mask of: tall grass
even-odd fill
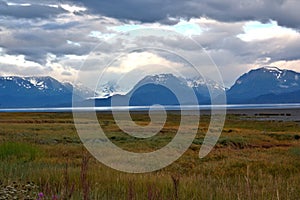
[[[33,161],[36,157],[37,155],[41,153],[40,149],[32,145],[26,144],[27,143],[13,142],[5,142],[0,145],[0,160],[4,161],[5,160],[17,160],[15,161],[20,162]]]
[[[208,121],[201,122],[198,135],[193,144],[182,157],[171,165],[159,171],[145,174],[129,174],[116,171],[103,165],[84,151],[71,120],[71,114],[61,113],[20,114],[5,114],[6,123],[0,121],[0,190],[15,182],[25,186],[28,181],[33,182],[39,187],[35,189],[36,195],[42,192],[46,199],[104,199],[167,200],[186,199],[280,199],[300,199],[300,142],[295,135],[300,135],[300,130],[297,123],[288,122],[273,126],[274,122],[256,122],[240,120],[236,117],[227,119],[224,131],[216,147],[206,158],[199,160],[198,153],[206,130],[208,125]],[[171,139],[178,124],[178,115],[171,116],[164,130],[155,139],[142,141],[133,139],[118,130],[113,123],[110,115],[102,115],[102,123],[108,132],[108,137],[119,146],[131,150],[145,151],[144,146],[148,152],[155,149],[157,144],[163,145]],[[147,121],[147,116],[135,114],[135,119],[141,122]]]

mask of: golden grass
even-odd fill
[[[78,136],[70,113],[0,113],[0,151],[3,155],[0,160],[0,188],[15,182],[25,183],[31,180],[40,187],[35,192],[42,192],[51,200],[52,195],[57,195],[62,199],[193,199],[300,199],[300,141],[298,137],[300,133],[299,123],[293,122],[284,122],[244,120],[236,116],[228,116],[223,132],[214,150],[206,158],[199,160],[198,155],[209,121],[209,116],[202,116],[197,136],[191,146],[182,157],[171,165],[159,171],[145,174],[128,174],[111,169],[103,165],[86,153]],[[152,151],[163,146],[169,142],[176,133],[179,116],[175,114],[168,115],[168,120],[162,131],[156,136],[151,139],[134,139],[121,132],[114,122],[112,116],[108,113],[101,113],[99,117],[100,123],[110,139],[119,146],[125,149],[139,152]],[[146,125],[149,121],[148,115],[135,113],[131,116],[140,124]],[[21,153],[18,148],[28,148]]]

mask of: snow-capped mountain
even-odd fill
[[[100,98],[107,98],[114,95],[118,93],[120,93],[120,88],[117,84],[117,83],[110,81],[106,83],[101,85],[97,91],[97,97]]]
[[[177,77],[172,74],[159,74],[157,75],[147,76],[138,82],[134,87],[126,96],[131,96],[130,103],[132,105],[138,106],[139,105],[150,105],[154,104],[169,105],[179,105],[177,97],[182,96],[181,100],[187,103],[192,100],[190,100],[190,92],[192,92],[192,88],[188,88],[186,80],[180,77]]]
[[[285,93],[289,93],[294,92],[300,89],[300,73],[290,70],[282,70],[276,67],[271,67],[267,66],[257,69],[253,70],[241,76],[235,83],[227,92],[227,96],[229,103],[245,103],[249,102],[253,103],[257,103],[255,99],[261,99],[260,95],[261,96],[265,96],[264,102],[268,103],[268,99],[265,98],[270,94],[279,95]]]
[[[209,97],[210,99],[210,95],[212,95],[212,97],[216,97],[226,90],[226,88],[221,84],[209,79],[205,79],[201,77],[194,77],[196,78],[188,79],[187,80],[187,85],[195,90],[196,93],[199,93],[206,97]],[[212,93],[212,94],[209,94],[209,89]]]
[[[137,85],[145,84],[148,83],[159,84],[170,85],[170,86],[174,84],[186,85],[186,80],[181,77],[174,76],[173,74],[158,74],[156,75],[150,75],[143,78]]]
[[[72,93],[84,99],[90,98],[98,95],[98,93],[93,91],[92,89],[88,88],[81,84],[78,84],[76,85],[69,82],[65,82],[63,83],[62,83],[65,87],[69,89],[69,91],[70,91],[74,92]]]
[[[62,83],[53,78],[49,77],[28,77],[8,76],[0,77],[0,107],[4,108],[13,107],[13,108],[20,107],[39,107],[56,106],[62,104],[66,104],[71,105],[72,99],[73,86],[68,83]],[[83,100],[86,95],[91,95],[85,90],[81,90],[74,87],[75,95],[81,96]]]
[[[145,77],[141,80],[134,86],[132,90],[134,90],[142,85],[149,84],[159,84],[164,85],[169,88],[186,89],[188,89],[185,87],[192,88],[197,93],[202,95],[206,97],[209,97],[208,88],[209,87],[213,93],[213,94],[217,95],[225,91],[225,87],[211,80],[204,80],[203,78],[199,77],[185,79],[181,77],[175,76],[172,74],[158,74],[156,75],[150,75]],[[97,91],[99,95],[99,98],[106,98],[110,96],[112,96],[116,94],[126,94],[126,92],[122,91],[121,87],[119,86],[114,82],[109,82],[100,86],[100,91]]]
[[[134,105],[148,105],[153,103],[172,104],[172,105],[178,103],[166,88],[172,88],[181,94],[183,94],[192,88],[196,95],[200,104],[205,104],[210,103],[211,98],[217,98],[222,92],[226,91],[227,97],[227,103],[231,104],[248,103],[300,103],[300,73],[290,70],[284,70],[274,67],[267,66],[261,68],[252,70],[238,78],[234,85],[228,90],[223,86],[211,80],[205,80],[200,77],[186,79],[169,74],[162,74],[145,77],[137,83],[131,91],[126,95],[113,95],[119,99],[120,104],[122,104],[122,97],[126,96],[127,100],[131,95],[132,97],[131,103]],[[115,94],[115,90],[110,90],[110,94]],[[109,105],[109,98],[104,105]],[[208,89],[210,88],[211,94],[209,94]],[[157,86],[162,85],[166,87]]]
[[[170,89],[172,89],[176,92],[178,92],[183,95],[188,91],[192,89],[196,95],[198,99],[199,103],[205,103],[209,102],[211,98],[209,93],[209,89],[211,90],[212,94],[211,93],[212,97],[213,98],[217,97],[220,93],[225,91],[225,88],[219,84],[214,81],[210,80],[206,80],[201,77],[189,78],[186,79],[182,77],[178,77],[173,75],[174,74],[160,74],[158,75],[148,76],[141,80],[135,87],[136,88],[140,86],[142,84],[148,83],[159,84],[163,85]],[[186,94],[188,99],[189,97],[188,93]],[[187,98],[186,102],[188,102]]]
[[[196,100],[198,104],[206,104],[210,103],[210,96],[208,91],[208,87],[212,89],[213,97],[217,97],[223,89],[225,92],[225,88],[216,83],[212,81],[206,83],[202,78],[194,79],[185,79],[181,77],[174,76],[173,74],[160,74],[156,75],[150,75],[145,77],[141,80],[125,95],[113,95],[109,98],[96,100],[96,105],[100,106],[104,106],[110,105],[110,99],[117,99],[118,105],[128,105],[128,100],[130,105],[138,106],[147,105],[159,104],[164,105],[179,105],[178,98],[180,95],[181,99],[181,104],[185,104],[187,105],[195,103],[191,98],[191,94],[195,94]],[[114,88],[110,86],[110,88]]]
[[[145,77],[141,80],[128,92],[124,95],[120,93],[121,90],[115,83],[111,82],[100,88],[103,93],[97,94],[89,89],[79,85],[74,86],[70,83],[62,83],[51,77],[24,77],[10,76],[0,77],[0,108],[48,107],[59,106],[71,106],[73,93],[77,97],[76,99],[83,102],[83,107],[87,101],[95,101],[96,106],[110,106],[112,98],[119,105],[135,105],[133,106],[158,104],[165,105],[178,105],[179,101],[176,95],[183,97],[179,104],[191,105],[191,90],[196,96],[199,105],[209,104],[211,99],[208,88],[211,89],[212,98],[217,98],[220,93],[226,90],[223,86],[213,81],[209,80],[204,81],[201,77],[186,79],[170,74],[159,74]],[[243,103],[300,103],[300,73],[289,70],[282,70],[275,67],[263,67],[261,68],[252,70],[238,78],[234,85],[227,92],[227,102],[230,104]],[[103,98],[93,98],[99,96]]]
[[[11,76],[7,76],[5,77],[0,77],[0,84],[1,94],[5,94],[6,91],[9,94],[11,94],[11,89],[15,89],[14,93],[26,92],[31,91],[40,91],[44,93],[49,93],[54,92],[63,93],[69,90],[56,80],[50,77],[23,77]]]

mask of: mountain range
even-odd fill
[[[206,81],[200,77],[196,77],[192,79],[185,79],[181,77],[174,76],[173,74],[157,74],[159,75],[146,76],[135,85],[127,94],[123,95],[113,95],[107,98],[99,98],[95,100],[95,106],[110,106],[113,101],[113,105],[122,106],[126,105],[135,106],[146,106],[155,104],[166,105],[179,105],[204,104],[210,104],[210,96],[208,88],[210,88],[212,92],[212,96],[216,98],[220,94],[225,91],[225,88],[220,85],[212,80]],[[194,102],[191,98],[191,95],[195,97]]]
[[[300,103],[300,73],[290,70],[282,70],[276,67],[267,67],[252,70],[239,77],[231,88],[227,89],[221,85],[211,80],[205,80],[201,77],[197,77],[186,79],[169,74],[162,74],[147,76],[141,80],[126,94],[122,95],[117,93],[118,86],[111,82],[101,88],[102,90],[96,93],[85,87],[76,85],[76,86],[69,83],[62,83],[51,77],[26,77],[10,76],[0,77],[0,108],[15,108],[38,107],[59,107],[72,105],[72,94],[76,95],[76,99],[81,102],[82,106],[89,105],[92,100],[96,106],[110,106],[112,101],[114,105],[122,105],[141,106],[157,104],[166,105],[177,105],[182,104],[186,105],[195,104],[190,97],[192,91],[196,98],[196,103],[201,105],[210,104],[211,98],[218,98],[222,92],[226,92],[228,104],[251,104],[282,103]],[[94,98],[94,96],[99,96],[100,93],[101,98]]]
[[[8,76],[0,77],[0,108],[12,108],[43,107],[49,107],[69,104],[71,106],[73,91],[77,98],[83,101],[87,98],[95,94],[85,87],[79,86],[75,86],[69,83],[62,83],[51,77],[26,77]]]

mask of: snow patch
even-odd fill
[[[274,72],[282,73],[284,71],[276,67],[272,66],[266,66],[264,67],[263,68],[269,71]]]
[[[27,80],[35,87],[40,90],[48,89],[48,88],[44,81],[39,80],[36,78],[31,78]]]
[[[192,87],[196,87],[204,85],[206,85],[205,81],[202,79],[199,79],[195,80],[188,80],[187,82],[187,86]]]
[[[263,72],[273,73],[273,74],[276,78],[277,79],[281,79],[283,75],[284,76],[285,75],[284,72],[284,70],[282,70],[276,67],[271,66],[270,66],[263,67],[264,71]]]
[[[38,82],[37,81],[36,79],[29,79],[29,82],[34,86],[36,86]]]
[[[3,77],[4,80],[12,81],[13,79],[13,77]]]

